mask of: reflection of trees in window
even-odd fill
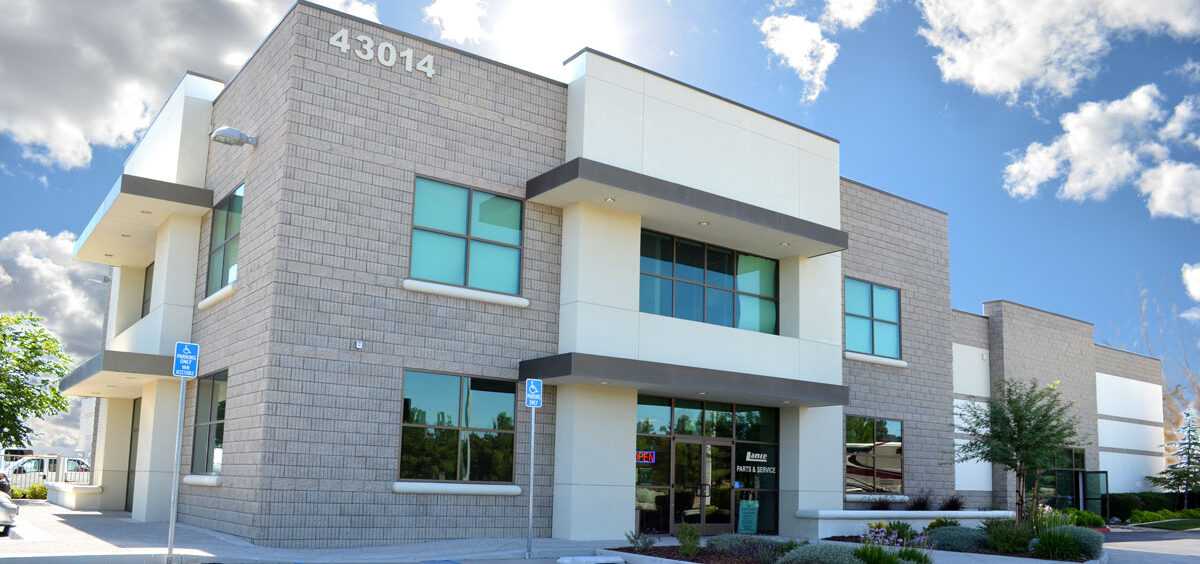
[[[511,482],[513,478],[513,460],[515,397],[515,382],[411,371],[405,374],[404,401],[405,410],[401,441],[400,479],[411,479],[484,482]],[[428,414],[436,411],[435,421],[430,424]]]

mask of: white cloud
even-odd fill
[[[835,29],[840,26],[849,29],[857,29],[878,10],[878,0],[828,0],[824,12],[821,17],[821,21],[828,29]]]
[[[436,0],[425,8],[426,20],[439,30],[441,39],[461,44],[478,43],[475,51],[508,64],[550,77],[563,78],[563,60],[587,46],[622,57],[632,43],[629,38],[636,22],[640,4],[632,0],[611,0],[603,2],[592,2],[584,0],[530,0],[484,3],[471,0]]]
[[[821,27],[816,23],[798,15],[768,16],[759,27],[765,37],[763,44],[786,65],[794,70],[804,85],[804,100],[810,102],[816,100],[825,87],[825,77],[830,66],[837,57],[838,45],[823,37]]]
[[[1191,83],[1200,83],[1200,64],[1189,57],[1184,63],[1177,67],[1168,71],[1168,74],[1174,74],[1179,76]]]
[[[1200,168],[1191,163],[1183,163],[1171,161],[1166,161],[1144,171],[1137,180],[1137,189],[1148,198],[1147,206],[1152,216],[1171,217],[1189,219],[1200,223]],[[1196,273],[1197,282],[1200,283],[1200,273]],[[1200,293],[1200,285],[1196,285],[1196,290]]]
[[[1200,307],[1194,307],[1180,313],[1180,316],[1186,319],[1191,321],[1200,322]]]
[[[488,36],[482,27],[481,21],[487,14],[487,8],[482,0],[436,0],[434,3],[424,8],[425,21],[436,27],[441,27],[440,39],[460,44],[477,43]]]
[[[1163,119],[1164,113],[1159,103],[1162,97],[1154,84],[1138,88],[1122,99],[1109,102],[1087,102],[1079,105],[1077,111],[1067,113],[1059,118],[1064,132],[1050,144],[1031,143],[1022,156],[1007,167],[1005,173],[1005,189],[1016,198],[1027,199],[1037,194],[1040,185],[1065,173],[1066,177],[1058,192],[1058,197],[1079,201],[1089,199],[1103,200],[1112,192],[1131,179],[1145,166],[1146,160],[1157,161],[1167,158],[1166,148],[1152,141],[1153,125]]]
[[[1184,264],[1181,269],[1183,281],[1188,294],[1193,300],[1200,301],[1200,263],[1195,264]]]
[[[121,147],[133,142],[186,69],[221,77],[231,76],[232,53],[250,53],[293,2],[289,0],[240,0],[221,2],[196,2],[188,0],[99,0],[87,2],[21,2],[7,6],[0,24],[0,52],[5,53],[0,71],[0,131],[22,146],[24,157],[46,166],[56,166],[67,169],[89,165],[93,146]],[[378,20],[373,3],[357,0],[328,0],[322,3],[364,18]],[[213,53],[212,45],[224,45],[224,54]]]
[[[1200,150],[1200,134],[1195,126],[1200,123],[1200,96],[1186,96],[1174,109],[1170,118],[1158,133],[1158,139],[1165,141],[1177,141],[1194,145]]]
[[[1200,5],[1193,0],[1162,0],[1155,2],[1140,0],[918,0],[926,25],[919,33],[939,52],[935,59],[945,81],[964,83],[977,93],[1003,96],[1013,103],[1022,92],[1045,93],[1068,96],[1074,93],[1079,83],[1095,76],[1113,38],[1129,38],[1133,33],[1166,34],[1183,39],[1200,38]]]

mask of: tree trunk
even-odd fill
[[[1022,467],[1015,470],[1016,478],[1016,522],[1019,526],[1023,521],[1023,516],[1025,500],[1025,471]]]

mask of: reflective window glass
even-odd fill
[[[738,253],[737,260],[737,271],[736,286],[738,291],[750,293],[772,298],[776,297],[775,283],[777,261],[761,257],[746,254]]]
[[[673,253],[671,237],[653,232],[641,231],[641,271],[662,276],[671,276],[673,268]]]
[[[724,288],[732,288],[734,279],[734,255],[732,251],[710,246],[707,251],[707,267],[706,280],[707,284]]]
[[[515,295],[520,293],[522,218],[522,203],[518,200],[418,177],[415,182],[412,246],[410,261],[410,273],[413,278]]]
[[[705,274],[705,261],[704,244],[679,239],[676,243],[675,264],[675,278],[696,282],[703,282]]]
[[[672,312],[672,280],[643,274],[640,277],[639,311],[660,315],[670,316]]]
[[[847,278],[845,281],[845,312],[866,317],[871,317],[871,284],[853,279]]]
[[[875,285],[872,286],[873,297],[872,304],[873,304],[872,315],[874,318],[895,323],[899,323],[899,293],[896,289]]]
[[[456,426],[458,422],[460,393],[460,376],[410,371],[404,375],[404,422],[427,425],[448,426]]]
[[[244,192],[244,184],[236,189],[213,208],[210,237],[208,267],[206,278],[206,296],[236,281],[238,269],[238,256]]]
[[[733,405],[725,403],[705,402],[705,409],[706,418],[705,431],[705,435],[712,437],[732,438],[733,434]]]
[[[776,333],[777,311],[777,302],[743,294],[737,294],[737,328],[772,334]]]
[[[671,439],[667,437],[655,437],[639,436],[636,440],[636,451],[644,453],[653,453],[654,462],[648,462],[645,455],[635,462],[636,484],[640,486],[670,486]]]
[[[516,382],[407,370],[404,377],[404,409],[401,442],[401,462],[399,474],[400,479],[457,480],[472,482],[513,482],[513,476]]]
[[[671,433],[671,399],[643,396],[639,396],[637,410],[637,434],[660,434],[667,435]]]
[[[870,354],[872,351],[871,322],[869,319],[851,316],[845,316],[845,328],[846,334],[845,338],[846,346],[846,350]]]
[[[411,275],[415,278],[463,286],[465,278],[466,239],[414,228],[413,233]]]
[[[675,434],[686,435],[701,435],[703,422],[703,405],[701,401],[680,400],[676,400],[674,413],[675,421],[674,427]]]
[[[779,467],[778,446],[773,445],[746,443],[737,443],[735,464],[736,480],[740,488],[755,488],[778,489],[778,471]]]
[[[462,435],[461,456],[461,479],[468,481],[497,482],[513,482],[513,433],[473,432],[464,431]]]
[[[734,320],[734,294],[728,291],[711,288],[705,288],[705,320],[707,323],[726,326],[733,326]]]
[[[515,403],[515,382],[475,378],[467,378],[464,403],[464,427],[503,430],[514,430],[513,410]]]
[[[476,241],[471,241],[470,246],[468,279],[471,287],[510,294],[517,294],[519,290],[520,262],[520,249]]]
[[[675,292],[674,317],[682,319],[697,321],[703,321],[704,309],[704,291],[702,286],[683,282],[675,282]]]
[[[903,493],[903,474],[902,421],[871,418],[847,415],[845,419],[846,425],[846,446],[845,491],[849,493]]]
[[[457,480],[458,445],[459,433],[458,429],[446,429],[405,426],[402,430],[401,444],[400,479],[445,480]]]
[[[778,409],[738,405],[736,413],[736,439],[741,440],[768,442],[778,442],[777,432],[778,424]]]
[[[467,235],[469,189],[419,177],[415,181],[415,199],[413,225],[463,235]]]
[[[899,298],[900,294],[897,289],[845,277],[844,283],[845,309],[845,349],[849,351],[893,358],[901,358],[901,340]]]
[[[490,240],[511,245],[521,245],[521,205],[520,201],[491,194],[476,191],[472,196],[471,231],[472,237]]]
[[[899,343],[900,345],[900,334],[899,325],[877,321],[873,322],[873,342],[875,355],[896,358],[900,357]]]
[[[223,371],[197,378],[195,390],[196,403],[191,468],[192,474],[220,473],[223,447],[223,437],[227,388],[227,372]]]

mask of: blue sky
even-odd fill
[[[954,308],[980,313],[982,301],[1003,298],[1094,322],[1098,341],[1146,351],[1139,329],[1138,278],[1161,304],[1174,302],[1189,320],[1167,316],[1166,327],[1194,327],[1200,316],[1200,194],[1200,6],[1193,0],[1166,0],[1146,9],[1139,0],[860,0],[701,2],[697,1],[441,0],[375,3],[358,0],[329,0],[329,4],[394,27],[554,77],[563,59],[587,45],[839,139],[842,175],[950,213],[952,300]],[[8,5],[0,23],[0,75],[7,93],[0,93],[0,238],[0,311],[37,307],[60,332],[99,326],[98,291],[82,281],[88,267],[65,264],[69,238],[55,235],[81,230],[121,169],[132,144],[185,69],[229,77],[289,6],[285,0],[212,1],[137,0],[116,9],[105,3]],[[97,346],[78,330],[68,337],[80,355]],[[30,289],[53,284],[56,276],[69,278],[50,299]],[[1190,295],[1185,273],[1195,264]],[[38,37],[63,38],[46,46]]]

